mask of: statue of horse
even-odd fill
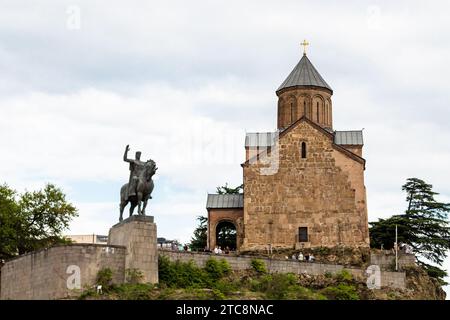
[[[136,186],[136,195],[128,196],[128,182],[121,187],[120,194],[121,199],[120,204],[120,214],[119,221],[123,221],[123,213],[124,209],[129,202],[130,204],[130,212],[129,216],[132,216],[136,205],[138,208],[138,215],[145,215],[145,211],[147,204],[148,200],[152,198],[151,194],[154,188],[154,184],[152,178],[158,168],[153,160],[150,160],[145,163],[143,170],[140,171],[138,182]]]

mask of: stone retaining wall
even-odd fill
[[[122,246],[113,246],[94,244],[71,244],[67,245],[57,246],[23,255],[14,259],[7,261],[1,270],[1,284],[0,299],[59,299],[80,294],[80,290],[75,288],[90,286],[95,283],[98,271],[104,268],[110,268],[113,272],[113,283],[120,283],[124,282],[126,248]],[[79,281],[75,278],[79,276]]]
[[[265,258],[257,258],[264,261],[269,272],[276,272],[301,274],[320,275],[328,272],[334,274],[345,268],[356,277],[367,278],[367,276],[364,269],[346,267],[336,264],[327,264],[303,262],[292,260],[271,259]],[[199,266],[204,266],[207,260],[211,257],[227,260],[233,270],[243,270],[251,268],[251,261],[257,257],[251,256],[217,255],[205,253],[199,253],[179,251],[159,250],[159,254],[166,256],[172,261],[180,260],[184,262],[193,261]],[[404,272],[397,272],[381,271],[381,286],[404,289],[406,281]]]
[[[371,264],[374,264],[380,266],[381,270],[394,270],[393,268],[395,265],[395,254],[388,251],[388,252],[375,253],[371,253],[370,260]],[[400,271],[407,266],[414,266],[416,263],[416,259],[414,254],[407,254],[399,251],[398,258],[398,267]]]

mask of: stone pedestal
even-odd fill
[[[150,283],[158,283],[158,262],[157,239],[157,228],[153,216],[140,216],[134,215],[113,226],[109,231],[108,244],[125,246],[127,250],[125,261],[125,269],[138,269],[144,276],[143,282]]]

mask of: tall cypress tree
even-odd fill
[[[450,247],[450,227],[448,219],[448,214],[450,211],[450,204],[437,201],[434,197],[439,194],[434,192],[431,185],[420,179],[416,178],[409,178],[402,188],[406,193],[407,208],[404,214],[393,216],[387,219],[380,219],[376,222],[371,222],[370,235],[372,247],[379,247],[382,245],[387,249],[392,248],[394,244],[395,225],[398,229],[398,241],[410,245],[417,256],[419,262],[428,272],[432,277],[441,278],[445,276],[446,272],[438,267],[428,264],[423,258],[436,264],[441,267]]]
[[[206,247],[207,243],[207,217],[203,216],[198,216],[197,219],[199,223],[198,227],[194,230],[194,234],[191,240],[190,246],[192,250],[202,250]]]

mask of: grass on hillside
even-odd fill
[[[98,294],[92,289],[85,290],[79,298],[84,299],[152,300],[157,299],[173,300],[178,299],[202,300],[243,299],[265,299],[324,300],[329,299],[346,300],[371,299],[370,292],[363,283],[356,280],[348,271],[344,270],[335,275],[327,274],[319,276],[298,275],[290,273],[279,273],[269,274],[263,261],[258,259],[251,261],[252,269],[234,273],[227,261],[223,259],[210,258],[202,268],[197,266],[193,261],[187,262],[172,262],[162,255],[159,259],[159,284],[155,285],[138,283],[139,274],[131,283],[119,285],[111,285],[112,273],[107,270],[100,270],[99,275],[103,285],[103,294]]]

